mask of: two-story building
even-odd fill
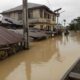
[[[29,20],[28,18],[29,26],[32,27],[39,28],[40,29],[53,30],[53,28],[56,22],[56,13],[55,13],[46,6],[44,5],[32,3],[28,3],[28,16]],[[3,15],[7,17],[9,17],[16,20],[21,21],[22,24],[23,20],[22,22],[23,16],[23,10],[22,12],[23,7],[21,4],[20,6],[7,10],[2,12],[2,16]]]

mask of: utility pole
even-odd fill
[[[57,28],[59,23],[59,17],[60,15],[57,11]]]
[[[60,14],[59,11],[63,8],[60,8],[53,11],[56,13],[57,19],[57,28],[58,26],[59,22],[59,18]]]
[[[24,47],[25,49],[29,49],[29,30],[28,17],[28,1],[27,0],[23,0],[23,30],[24,42]]]
[[[66,19],[62,20],[64,21],[64,26],[65,28],[66,20]]]

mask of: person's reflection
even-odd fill
[[[69,39],[69,35],[64,36],[66,37],[66,40],[68,43]]]
[[[67,44],[69,41],[69,35],[65,35],[63,36],[64,38],[64,45],[68,45]]]
[[[60,36],[58,40],[59,40],[60,44],[63,44],[63,36]]]
[[[58,60],[56,61],[63,62],[63,57],[60,52],[60,45],[63,44],[63,37],[61,36],[56,39],[56,43],[57,53],[56,51],[57,56],[56,58]]]
[[[63,36],[58,36],[54,38],[57,44],[58,43],[63,44]]]
[[[64,58],[60,52],[59,48],[57,47],[58,48],[57,51],[57,57],[56,58],[58,62],[63,62]]]

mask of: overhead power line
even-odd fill
[[[55,0],[45,0],[45,1],[48,5],[51,10],[55,9],[54,8]]]
[[[48,5],[51,6],[51,4],[49,0],[47,0]]]

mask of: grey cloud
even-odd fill
[[[62,24],[63,19],[66,19],[68,24],[73,18],[80,16],[80,0],[27,0],[30,2],[36,3],[43,4],[47,5],[50,9],[54,10],[61,7],[63,12],[65,9],[65,12],[61,14],[60,21]],[[0,11],[6,10],[7,9],[12,8],[16,6],[21,4],[22,2],[22,0],[0,0]]]

